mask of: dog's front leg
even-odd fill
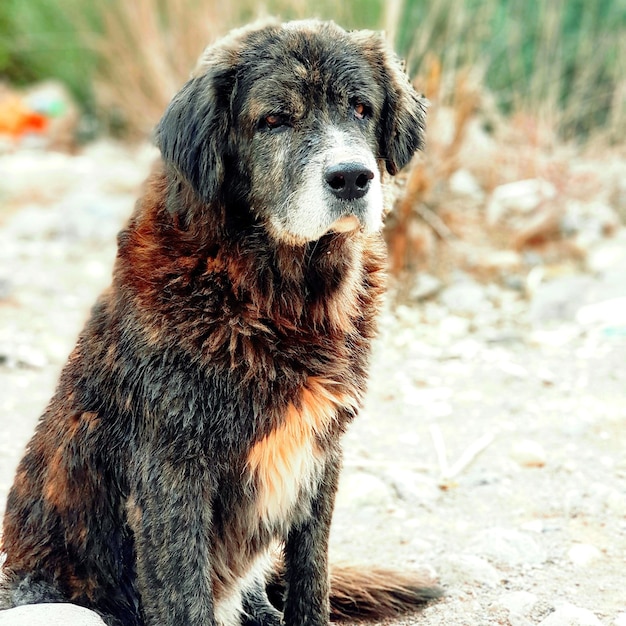
[[[311,514],[304,520],[294,525],[290,530],[285,547],[285,571],[287,584],[284,611],[284,621],[287,626],[327,626],[329,618],[328,539],[341,461],[339,454],[327,460],[324,472],[311,503]]]
[[[208,474],[196,459],[184,462],[161,458],[159,454],[143,455],[138,463],[135,486],[127,502],[127,518],[134,534],[138,587],[146,626],[211,626],[215,624],[211,579],[211,564],[210,541],[212,488],[208,481]]]

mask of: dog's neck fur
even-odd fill
[[[267,323],[288,332],[309,327],[333,333],[353,333],[355,324],[363,315],[364,303],[383,292],[383,259],[381,237],[357,232],[327,234],[317,241],[298,244],[276,241],[263,225],[259,224],[243,201],[237,207],[219,202],[210,205],[202,202],[178,173],[159,166],[148,180],[144,196],[139,202],[126,230],[119,237],[119,257],[133,256],[130,263],[118,263],[116,273],[132,271],[133,275],[120,277],[120,283],[134,285],[139,293],[152,298],[213,274],[219,283],[217,291],[252,310]],[[159,267],[154,269],[155,255],[159,260]],[[152,276],[149,285],[142,278],[146,276]]]

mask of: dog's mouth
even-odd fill
[[[353,214],[348,215],[344,215],[331,224],[329,231],[339,233],[345,233],[357,230],[361,227],[361,223],[357,216]]]

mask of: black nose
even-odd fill
[[[361,198],[367,194],[369,188],[370,182],[374,177],[374,173],[361,163],[353,162],[344,162],[329,167],[324,174],[325,180],[331,191],[335,196],[343,200],[355,200]]]

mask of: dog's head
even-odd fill
[[[307,21],[284,24],[270,24],[238,30],[206,50],[191,78],[171,102],[158,127],[156,138],[165,161],[184,177],[205,204],[221,203],[227,211],[247,211],[256,225],[261,224],[277,239],[292,242],[314,241],[329,231],[345,231],[359,228],[371,233],[381,228],[383,211],[381,174],[384,167],[392,176],[408,163],[416,150],[422,147],[425,110],[424,101],[415,93],[400,63],[379,34],[367,31],[347,32],[332,23]]]

